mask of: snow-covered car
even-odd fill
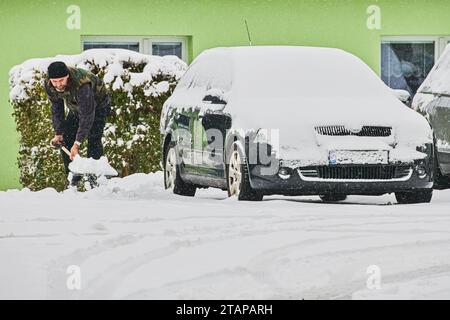
[[[340,201],[351,195],[379,195],[394,192],[399,203],[429,202],[432,197],[433,175],[432,169],[433,153],[431,128],[422,116],[404,105],[367,65],[355,56],[339,49],[323,48],[278,46],[214,48],[205,51],[197,57],[179,82],[172,95],[164,104],[160,124],[162,159],[166,187],[181,195],[194,196],[197,188],[212,187],[228,190],[229,196],[236,196],[241,200],[262,200],[264,195],[319,195],[325,201]]]
[[[450,44],[442,56],[432,69],[414,97],[412,104],[412,108],[425,116],[433,130],[435,149],[435,189],[445,189],[450,188]]]

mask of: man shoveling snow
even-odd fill
[[[55,135],[51,142],[52,146],[59,146],[66,145],[70,150],[61,148],[66,174],[73,173],[70,184],[76,186],[85,174],[91,174],[90,178],[95,177],[96,172],[88,172],[87,161],[92,168],[92,160],[99,160],[103,155],[102,138],[107,116],[110,112],[110,95],[103,81],[92,73],[83,69],[67,67],[64,62],[57,61],[49,64],[45,87],[48,97],[52,104],[52,124],[55,131]],[[79,147],[87,138],[87,157],[92,159],[85,159],[82,172],[77,172],[68,167],[70,163],[75,169],[81,166],[74,164],[80,160],[71,163],[79,153]]]

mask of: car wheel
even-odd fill
[[[165,156],[164,173],[164,181],[165,189],[171,189],[175,195],[176,194],[186,196],[194,196],[196,192],[196,188],[194,185],[187,183],[183,181],[180,175],[177,154],[175,145],[170,145],[167,149]]]
[[[228,197],[237,197],[241,201],[261,201],[263,198],[263,194],[257,192],[251,188],[249,180],[249,175],[247,166],[245,161],[246,161],[244,156],[240,149],[234,144],[231,151],[227,164],[227,175]]]
[[[323,202],[337,202],[346,200],[347,196],[348,195],[342,194],[324,194],[326,195],[321,195],[319,196]]]
[[[424,189],[426,190],[421,190],[409,192],[399,192],[395,193],[395,196],[399,204],[406,204],[423,203],[427,203],[431,202],[433,191],[432,189]]]

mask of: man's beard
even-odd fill
[[[60,88],[55,87],[55,89],[59,92],[64,92],[66,87]]]

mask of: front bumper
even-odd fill
[[[287,195],[311,195],[334,194],[332,193],[351,195],[381,195],[387,193],[412,191],[419,189],[429,189],[433,187],[433,174],[429,159],[425,160],[419,160],[409,164],[384,165],[334,166],[315,166],[299,168],[286,168],[280,167],[278,173],[270,175],[261,174],[263,166],[259,165],[254,165],[249,167],[250,177],[250,183],[252,188],[266,195],[276,194]],[[419,168],[427,170],[425,175]],[[280,174],[282,169],[286,169],[281,172],[285,174]],[[317,175],[313,172],[316,171]]]

